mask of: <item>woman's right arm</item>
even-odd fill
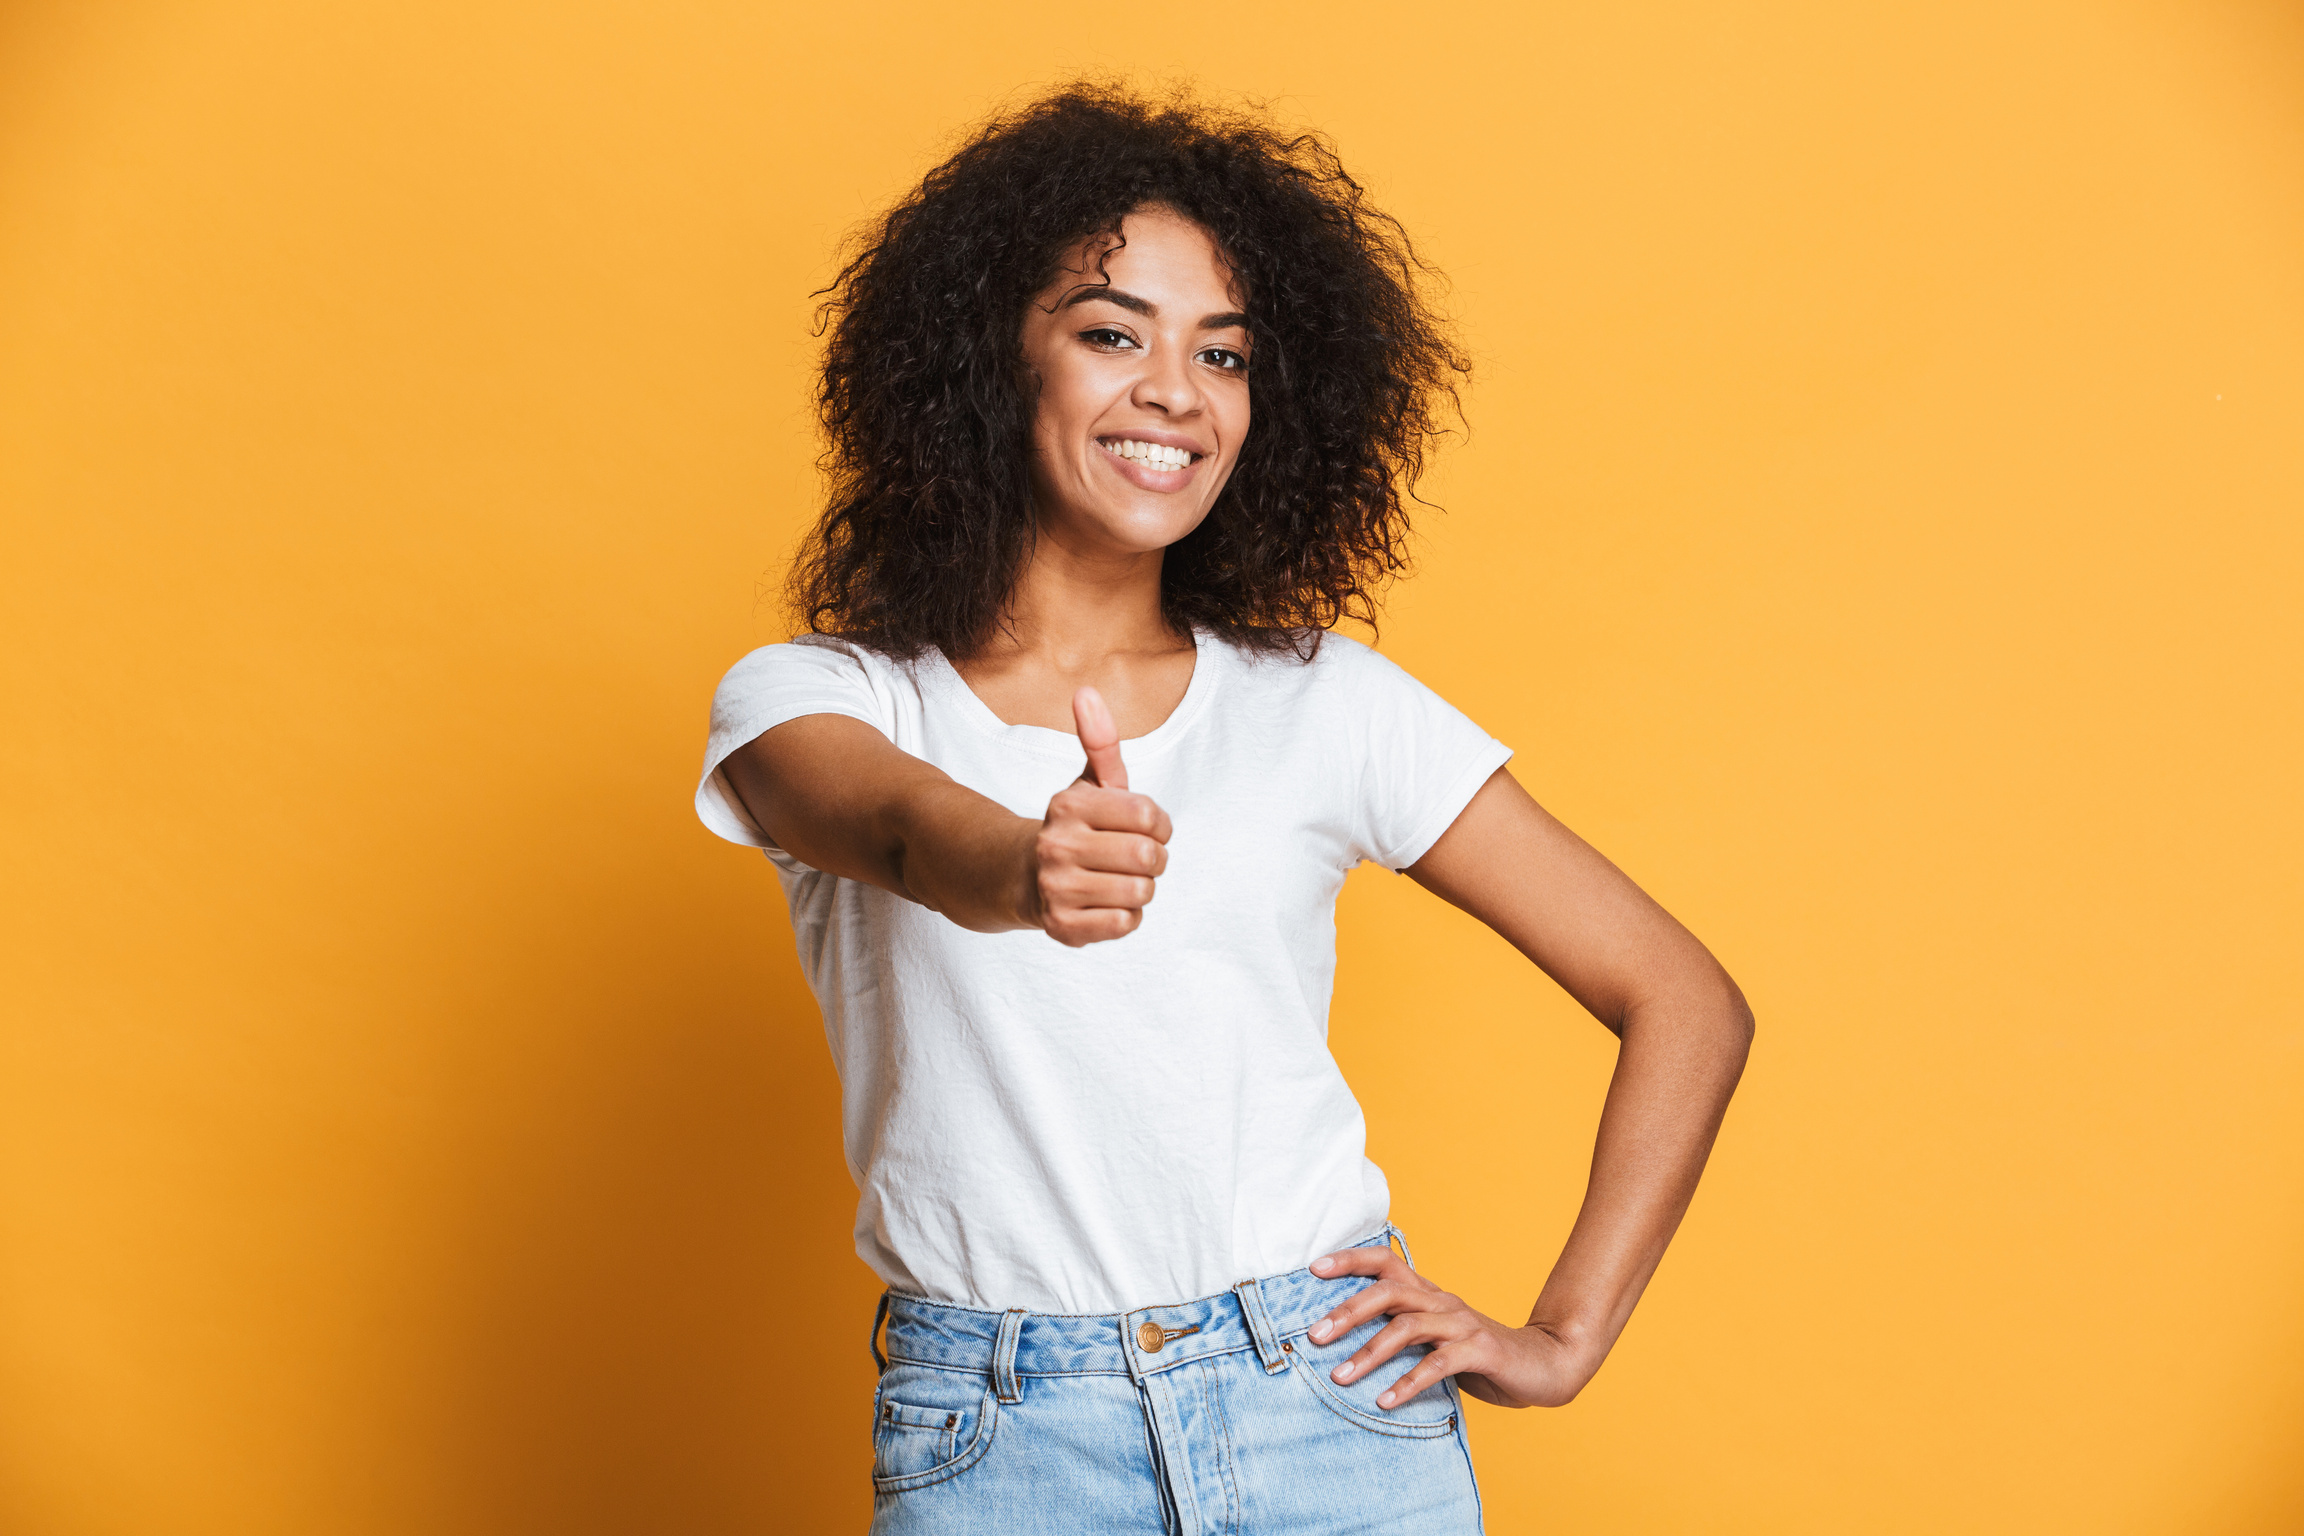
[[[725,780],[752,820],[780,849],[813,868],[882,887],[982,933],[1034,927],[1073,947],[1124,936],[1137,927],[1166,863],[1169,818],[1149,797],[1129,792],[1109,714],[1089,689],[1074,707],[1089,766],[1079,779],[1053,797],[1041,822],[1021,817],[899,748],[868,723],[838,714],[807,715],[780,724],[733,753],[721,766]]]

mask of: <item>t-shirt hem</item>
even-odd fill
[[[1199,1295],[1187,1297],[1162,1296],[1080,1308],[1057,1305],[1023,1308],[1034,1316],[1066,1320],[1100,1320],[1152,1308],[1185,1307],[1221,1300],[1236,1291],[1241,1281],[1229,1285],[1218,1283]],[[892,1279],[874,1269],[889,1297],[921,1302],[935,1307],[996,1317],[1017,1308],[1009,1303],[997,1304],[973,1291],[950,1297],[931,1294],[916,1278]],[[1330,1252],[1388,1244],[1395,1229],[1387,1217],[1363,1235],[1319,1246],[1303,1264],[1254,1277],[1259,1280],[1281,1279],[1308,1269],[1313,1259]]]
[[[777,726],[808,715],[831,714],[860,720],[885,734],[886,724],[851,700],[829,697],[815,700],[786,701],[747,718],[737,726],[714,732],[695,798],[696,813],[705,826],[716,835],[740,846],[774,850],[779,846],[747,816],[726,785],[720,771],[728,756]]]
[[[1490,737],[1485,747],[1450,785],[1438,802],[1438,808],[1409,840],[1384,854],[1386,867],[1403,872],[1421,859],[1449,828],[1488,779],[1514,755],[1512,748]]]

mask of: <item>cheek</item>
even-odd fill
[[[1067,436],[1061,416],[1044,399],[1035,416],[1031,432],[1032,454],[1032,471],[1035,477],[1044,481],[1060,481],[1077,475],[1076,456],[1068,452],[1065,445]]]
[[[1249,392],[1244,388],[1237,390],[1237,398],[1221,416],[1220,425],[1223,439],[1229,446],[1229,461],[1236,463],[1246,443],[1252,423],[1252,413]]]
[[[1060,357],[1045,360],[1038,370],[1034,433],[1035,441],[1054,446],[1069,444],[1075,446],[1087,427],[1109,403],[1098,379],[1078,366],[1075,358]]]
[[[1249,424],[1249,412],[1244,401],[1235,414],[1224,419],[1219,427],[1226,447],[1223,462],[1223,476],[1227,479],[1238,466],[1243,456],[1248,438]]]

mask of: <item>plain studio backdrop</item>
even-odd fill
[[[1692,1214],[1611,1363],[1571,1408],[1471,1418],[1494,1533],[2292,1533],[2304,1525],[2304,1032],[2297,995],[2304,476],[2304,14],[2277,3],[1710,4],[1009,6],[17,0],[0,11],[0,504],[6,922],[0,924],[0,1526],[15,1536],[610,1536],[858,1529],[867,1514],[870,1276],[852,1256],[833,1074],[767,865],[706,835],[688,807],[712,683],[739,653],[786,635],[773,591],[814,505],[811,303],[839,243],[991,108],[1089,69],[1196,86],[1324,131],[1437,267],[1478,372],[1383,647],[1511,745],[1522,780],[1708,939],[1752,996],[1759,1046]],[[1497,939],[1392,875],[1363,869],[1346,889],[1333,1035],[1424,1268],[1492,1313],[1523,1316],[1576,1208],[1613,1042]]]

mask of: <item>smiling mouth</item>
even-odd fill
[[[1187,467],[1206,456],[1170,446],[1123,438],[1101,438],[1096,441],[1106,451],[1114,456],[1153,471],[1171,471]]]

